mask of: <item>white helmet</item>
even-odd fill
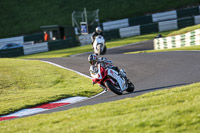
[[[96,30],[97,34],[98,33],[102,32],[101,28],[99,27],[97,27]]]

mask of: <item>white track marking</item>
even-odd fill
[[[49,109],[37,108],[31,108],[33,109],[29,108],[31,109],[24,109],[14,113],[4,116],[2,117],[6,117],[15,116],[20,117],[28,115],[34,114],[48,110]]]
[[[64,99],[54,102],[51,103],[71,103],[69,104],[74,103],[85,100],[86,99],[88,99],[88,97],[82,97],[79,96],[75,97],[71,97]]]
[[[77,71],[67,68],[57,64],[47,61],[40,61],[43,62],[48,63],[55,66],[68,70],[72,71],[78,74],[87,78],[91,78],[90,79],[92,78],[88,76]]]

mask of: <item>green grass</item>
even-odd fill
[[[193,30],[200,29],[200,23],[199,25],[191,26],[184,28],[183,28],[179,30],[174,31],[168,34],[167,36],[172,36],[184,34],[188,32],[195,31]]]
[[[84,96],[89,97],[87,96],[95,95],[103,90],[97,86],[93,87],[90,79],[81,76],[73,72],[45,63],[39,61],[35,61],[15,59],[8,59],[0,59],[0,115],[7,114],[14,111],[24,108],[39,104],[57,100],[63,98],[75,96]]]
[[[131,54],[144,53],[148,53],[161,52],[176,51],[182,50],[189,51],[196,50],[200,50],[200,46],[198,45],[196,46],[191,46],[176,48],[169,49],[157,50],[146,50],[142,51],[128,52],[123,54]]]
[[[65,57],[69,57],[67,56],[83,53],[88,52],[92,52],[92,50],[93,50],[91,45],[84,45],[86,46],[81,46],[73,48],[69,48],[65,49],[52,51],[41,53],[40,53],[29,55],[18,57],[19,58],[52,58]],[[132,43],[141,42],[141,41],[152,40],[157,34],[161,34],[159,33],[150,33],[152,34],[137,36],[132,37],[117,39],[112,40],[108,42],[106,42],[107,49],[108,48],[110,48],[124,45]],[[162,35],[165,36],[169,34],[171,32],[169,31],[165,32],[161,32]]]
[[[199,4],[199,0],[186,0],[182,1],[174,2],[174,0],[161,0],[157,1],[153,0],[142,0],[138,1],[134,0],[133,1],[127,0],[108,0],[110,1],[104,0],[99,1],[83,0],[56,0],[34,1],[26,0],[28,1],[17,0],[19,1],[13,0],[0,0],[0,26],[1,24],[0,33],[0,38],[10,37],[15,36],[26,34],[36,33],[37,32],[41,32],[40,26],[47,25],[66,25],[71,26],[72,24],[71,19],[71,15],[73,11],[83,11],[83,8],[86,7],[88,11],[99,9],[100,10],[99,15],[101,23],[107,21],[116,20],[126,18],[131,18],[135,16],[142,16],[146,14],[151,14],[156,12],[160,12],[170,10],[191,6]]]
[[[11,133],[14,132],[38,132],[36,133],[50,132],[77,133],[82,132],[86,133],[91,132],[120,133],[124,132],[131,133],[135,132],[138,133],[154,133],[158,132],[175,133],[196,133],[200,132],[200,83],[196,83],[191,85],[169,89],[156,91],[133,98],[127,98],[122,100],[99,104],[91,106],[86,106],[78,108],[71,109],[66,111],[48,114],[39,115],[8,121],[4,121],[0,122],[1,126],[0,127],[1,132]]]

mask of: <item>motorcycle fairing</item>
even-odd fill
[[[100,45],[101,51],[103,51],[105,43],[104,37],[99,35],[100,36],[96,36],[95,38],[95,42],[94,40],[93,46],[95,53],[98,53],[97,49],[97,45]]]
[[[122,91],[126,90],[128,88],[128,84],[127,86],[125,79],[121,78],[118,74],[118,72],[112,69],[108,69],[107,74],[113,78],[116,79]]]

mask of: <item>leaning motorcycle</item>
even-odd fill
[[[96,36],[94,41],[93,44],[94,53],[98,55],[102,55],[105,54],[107,49],[105,44],[105,40],[103,36],[99,35],[97,36]]]
[[[124,91],[131,92],[133,92],[135,88],[133,83],[128,80],[123,76],[121,75],[126,75],[125,71],[122,68],[119,73],[116,70],[109,68],[102,67],[101,63],[100,65],[99,63],[97,67],[91,66],[89,70],[92,78],[93,84],[97,83],[97,84],[101,85],[108,90],[110,90],[116,94],[118,95],[122,95]]]

